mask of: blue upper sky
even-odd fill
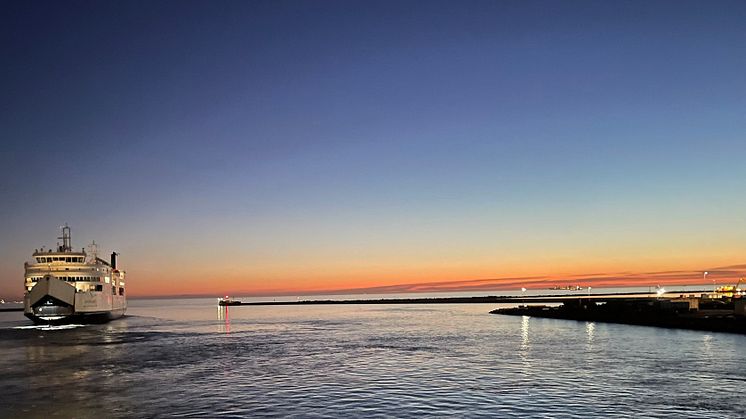
[[[21,290],[22,262],[35,247],[53,243],[57,225],[68,221],[80,235],[75,247],[91,239],[125,250],[123,257],[140,278],[154,278],[159,263],[184,267],[164,282],[200,269],[193,266],[199,255],[228,267],[211,275],[245,279],[246,291],[269,278],[288,289],[306,283],[323,288],[423,280],[435,271],[445,273],[436,279],[510,275],[535,260],[535,274],[556,274],[605,265],[616,267],[641,256],[629,246],[639,243],[651,266],[679,268],[699,250],[702,263],[720,263],[746,249],[744,182],[746,175],[746,2],[587,1],[247,1],[3,2],[0,16],[2,63],[0,75],[0,228],[0,296]]]

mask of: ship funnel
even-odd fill
[[[117,259],[118,253],[114,252],[112,252],[110,261],[112,262],[110,264],[113,270],[117,268]]]

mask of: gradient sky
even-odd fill
[[[0,298],[22,294],[23,263],[37,247],[55,245],[61,223],[71,224],[75,248],[96,240],[104,251],[119,250],[131,295],[302,293],[363,288],[386,291],[543,286],[576,278],[593,284],[697,282],[703,269],[717,270],[726,283],[745,268],[746,251],[746,2],[688,1],[427,1],[109,1],[75,2],[3,1],[0,16],[0,232]]]

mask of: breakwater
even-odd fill
[[[464,297],[437,297],[415,298],[388,298],[341,300],[297,300],[234,302],[230,306],[261,306],[284,305],[323,305],[356,304],[484,304],[489,303],[500,304],[561,303],[571,300],[590,299],[600,301],[629,298],[646,298],[656,295],[647,293],[631,292],[622,293],[592,294],[574,294],[522,296],[486,296]],[[672,291],[666,294],[700,293],[704,291]]]
[[[590,299],[580,299],[564,302],[561,306],[553,307],[538,305],[528,305],[510,308],[493,309],[490,314],[529,316],[557,319],[604,322],[672,328],[676,328],[746,334],[746,302],[740,299],[697,297],[688,298],[628,298],[601,301]]]
[[[25,309],[22,307],[0,307],[0,312],[21,312]]]

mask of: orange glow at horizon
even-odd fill
[[[422,292],[456,292],[467,291],[480,292],[519,289],[523,287],[530,289],[542,289],[554,286],[574,285],[600,287],[650,286],[663,285],[707,285],[711,280],[727,285],[746,275],[746,264],[726,263],[716,264],[679,265],[679,269],[672,269],[668,266],[635,266],[636,269],[600,269],[589,264],[574,273],[567,269],[553,273],[532,272],[528,269],[513,269],[510,274],[488,275],[482,269],[457,267],[441,267],[428,269],[379,269],[377,274],[371,269],[349,269],[343,274],[308,270],[304,276],[298,273],[286,278],[281,272],[249,272],[244,274],[237,270],[212,276],[207,272],[182,273],[177,280],[151,282],[147,280],[149,273],[142,272],[142,280],[134,280],[135,272],[129,272],[129,295],[135,297],[182,295],[231,295],[252,296],[372,293],[376,294]],[[709,274],[705,282],[701,266],[708,266]]]
[[[452,292],[545,288],[557,285],[606,286],[648,286],[702,283],[702,271],[711,271],[708,281],[714,280],[727,284],[737,281],[742,274],[740,268],[727,268],[742,263],[746,240],[735,232],[717,232],[717,242],[677,232],[662,236],[660,231],[611,235],[571,234],[564,230],[532,237],[521,235],[506,237],[471,229],[456,233],[438,223],[441,235],[429,231],[399,235],[393,231],[369,237],[330,226],[305,230],[298,226],[278,235],[277,231],[265,226],[268,231],[216,230],[195,232],[207,245],[199,247],[181,247],[178,252],[158,252],[174,243],[188,243],[190,239],[183,231],[175,230],[145,247],[126,249],[122,264],[127,271],[130,296],[209,295],[293,295],[337,293]]]

